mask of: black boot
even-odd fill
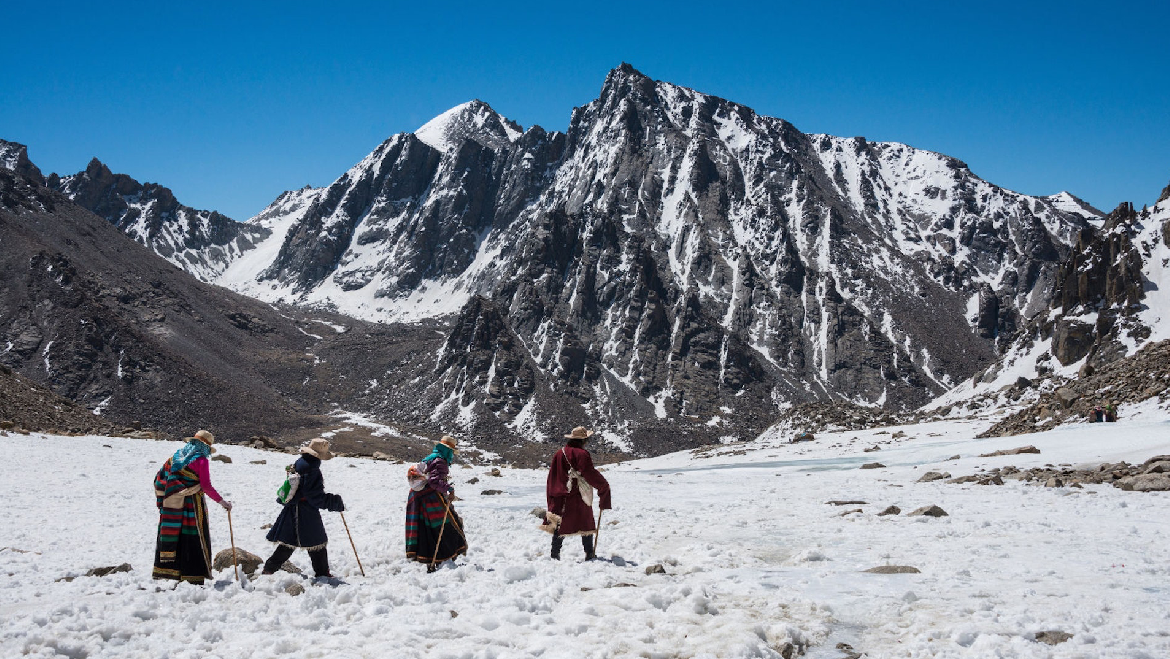
[[[310,551],[309,554],[314,572],[316,577],[323,577],[327,578],[332,576],[329,569],[327,548],[323,547],[318,550]]]
[[[594,550],[593,537],[590,535],[581,536],[586,561],[591,561],[596,558]]]
[[[273,574],[281,568],[294,552],[293,548],[282,545],[278,545],[271,557],[266,561],[263,567],[263,574]]]
[[[555,560],[559,560],[564,539],[563,536],[558,535],[554,535],[552,539],[551,558]]]

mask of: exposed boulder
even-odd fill
[[[867,573],[882,574],[916,574],[921,572],[918,568],[911,566],[883,565],[867,569],[863,571]]]
[[[264,559],[257,555],[246,550],[237,547],[235,550],[236,560],[241,571],[252,577],[264,563]],[[213,571],[219,571],[233,569],[233,551],[230,547],[217,552],[213,559]],[[301,575],[301,570],[287,560],[281,568],[282,571]]]
[[[921,507],[908,514],[908,516],[920,516],[939,517],[948,516],[948,514],[940,507],[936,505],[932,505]]]
[[[1162,473],[1150,473],[1122,478],[1117,482],[1117,486],[1126,491],[1148,492],[1151,491],[1166,491],[1170,490],[1170,474]]]
[[[1029,446],[1020,447],[1012,449],[998,450],[991,453],[982,454],[978,457],[993,457],[1024,454],[1039,454],[1042,452],[1034,446],[1028,445]]]

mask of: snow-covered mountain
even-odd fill
[[[568,133],[520,128],[478,100],[453,108],[413,133],[393,136],[328,187],[287,193],[249,223],[271,233],[212,280],[261,299],[324,306],[359,317],[384,321],[455,320],[432,385],[441,418],[476,419],[490,414],[524,436],[534,434],[526,423],[548,412],[541,387],[608,432],[617,443],[639,424],[690,422],[696,432],[742,436],[789,402],[830,398],[897,407],[920,405],[988,365],[1025,320],[1049,306],[1060,264],[1080,235],[1100,221],[1102,214],[1067,192],[1043,198],[1018,194],[981,180],[957,159],[899,144],[811,134],[732,102],[648,78],[625,64],[609,74],[598,99],[574,111]],[[496,328],[490,337],[455,336],[478,325]]]
[[[205,280],[212,279],[243,252],[253,249],[256,242],[268,237],[268,230],[255,223],[239,223],[214,211],[198,210],[179,203],[170,189],[155,183],[141,183],[124,174],[115,174],[95,157],[82,172],[64,177],[52,173],[46,181],[47,186],[65,194],[76,203],[109,221],[135,240],[151,249],[173,264]]]
[[[1032,315],[997,361],[932,403],[932,407],[948,406],[995,392],[1024,378],[1031,380],[1055,374],[1061,381],[1087,375],[1135,354],[1144,346],[1170,339],[1170,277],[1166,274],[1170,260],[1170,186],[1166,186],[1155,206],[1137,210],[1131,203],[1123,203],[1100,223],[1083,229],[1056,275],[1050,307]],[[1089,405],[1099,402],[1105,392],[1094,392],[1094,396],[1080,402]],[[1032,422],[1049,421],[1049,416],[1028,419]],[[1114,393],[1109,396],[1128,399],[1130,395]],[[1139,386],[1139,394],[1149,387]]]

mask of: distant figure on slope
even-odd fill
[[[315,438],[300,450],[301,456],[294,465],[294,470],[300,476],[299,485],[293,497],[284,507],[267,535],[267,540],[278,545],[263,567],[263,574],[273,574],[288,560],[297,548],[307,549],[316,578],[331,579],[327,550],[328,539],[319,510],[323,509],[333,512],[343,512],[345,508],[342,498],[338,495],[325,492],[323,477],[320,470],[321,461],[332,459],[329,441],[323,438]]]
[[[1104,407],[1104,420],[1107,422],[1116,422],[1118,417],[1118,412],[1115,401],[1109,401]]]
[[[1089,411],[1089,423],[1095,423],[1105,421],[1105,413],[1104,408],[1100,405],[1096,405]]]
[[[593,537],[597,532],[592,508],[593,490],[597,489],[599,496],[600,510],[611,509],[610,488],[608,482],[594,467],[591,455],[584,447],[584,443],[594,433],[583,427],[575,427],[570,434],[564,436],[568,441],[552,458],[546,483],[546,495],[548,510],[545,523],[541,528],[553,534],[551,553],[551,558],[559,560],[563,542],[565,536],[581,536],[586,560],[595,559]]]
[[[462,520],[450,504],[457,499],[449,482],[449,466],[454,462],[457,449],[457,440],[450,436],[443,436],[430,455],[420,462],[417,469],[426,480],[418,484],[419,489],[411,489],[406,506],[405,529],[405,545],[407,559],[427,564],[427,573],[436,571],[437,565],[467,552],[467,543]]]
[[[205,493],[227,510],[231,510],[232,504],[221,497],[211,484],[208,458],[214,451],[214,435],[206,430],[199,430],[165,462],[155,477],[156,504],[160,511],[155,560],[152,575],[154,579],[166,579],[201,584],[211,576],[211,555]]]

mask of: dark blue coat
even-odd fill
[[[319,510],[323,509],[334,512],[344,511],[344,505],[340,496],[325,492],[323,478],[320,469],[320,459],[309,455],[302,455],[295,464],[295,470],[300,476],[300,483],[294,500],[286,504],[267,535],[267,540],[292,547],[315,549],[325,546],[327,542],[327,537]]]

